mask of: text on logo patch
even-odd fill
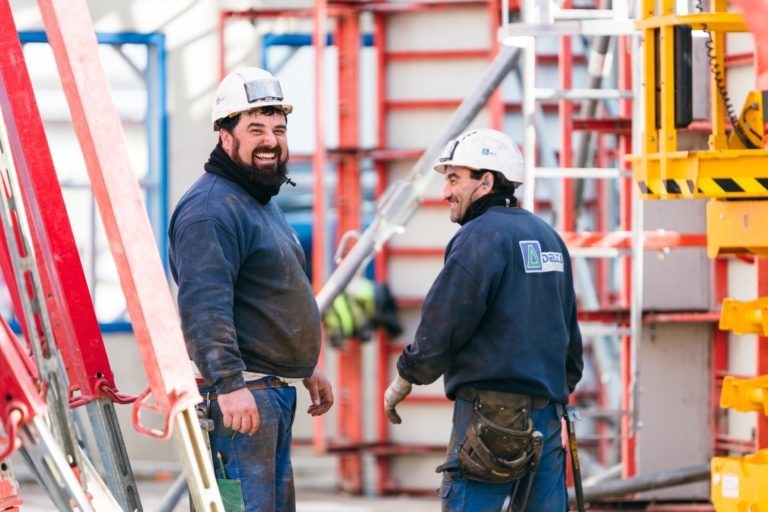
[[[539,241],[535,240],[525,240],[519,242],[522,254],[525,272],[530,273],[553,272],[553,271],[564,272],[564,266],[562,253],[558,252],[542,252]]]

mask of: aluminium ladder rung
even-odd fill
[[[626,256],[631,254],[631,249],[627,248],[609,247],[574,247],[568,246],[568,251],[571,257],[595,259],[613,259],[622,256]]]
[[[513,23],[500,27],[499,34],[501,40],[505,45],[516,46],[523,43],[518,38],[528,36],[573,36],[577,35],[594,36],[615,36],[630,35],[638,32],[632,19],[616,19],[564,20],[551,23]]]
[[[580,322],[580,328],[582,335],[586,337],[601,336],[630,336],[631,332],[629,327],[610,324],[587,322]]]
[[[568,100],[605,100],[632,99],[634,94],[630,91],[623,91],[616,89],[600,89],[578,88],[571,89],[543,88],[535,88],[533,94],[535,99],[541,101]]]
[[[595,168],[597,167],[581,168],[553,167],[534,167],[534,174],[536,178],[574,178],[599,179],[631,178],[633,173],[629,170],[624,170],[616,168]]]
[[[584,20],[584,21],[600,19],[601,20],[624,21],[635,21],[626,17],[626,12],[619,14],[613,9],[555,9],[552,15],[554,21],[567,20]]]

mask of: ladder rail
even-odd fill
[[[85,0],[39,0],[39,6],[73,119],[76,134],[83,153],[94,196],[103,220],[110,249],[114,258],[149,384],[142,398],[153,397],[153,406],[138,398],[133,407],[134,428],[145,435],[163,438],[188,436],[198,441],[203,436],[197,421],[189,421],[190,411],[201,400],[189,360],[178,355],[187,353],[177,312],[168,285],[136,177],[132,171],[119,116],[110,95],[107,79],[98,57],[98,47],[91,17]],[[201,454],[197,449],[202,443],[179,443],[183,467],[187,476],[192,500],[197,510],[222,511],[223,506],[213,472],[212,458]],[[148,408],[165,415],[163,431],[149,429],[139,422],[139,412]],[[183,420],[183,427],[173,432],[173,425]]]
[[[45,401],[40,395],[37,376],[30,373],[23,361],[24,350],[4,319],[0,318],[0,389],[4,390],[5,406],[0,412],[0,420],[6,433],[6,447],[0,455],[0,460],[5,459],[14,451],[19,450],[30,469],[45,488],[51,498],[61,511],[71,511],[70,499],[83,511],[94,511],[70,461],[62,450],[48,427],[48,407]],[[108,504],[101,509],[109,511],[121,509]]]
[[[24,204],[21,198],[14,161],[9,152],[10,144],[4,115],[0,111],[0,181],[3,190],[0,194],[0,219],[16,283],[22,288],[19,293],[22,309],[25,329],[25,335],[42,380],[47,388],[45,398],[49,406],[54,436],[61,445],[69,463],[74,467],[80,467],[81,463],[74,426],[68,410],[68,379],[59,349],[53,336],[47,308],[36,263],[34,248],[30,245],[30,233]]]
[[[74,407],[85,404],[91,421],[89,425],[95,440],[94,458],[98,457],[109,485],[125,509],[142,511],[135,482],[115,413],[113,400],[124,403],[131,400],[117,391],[71,228],[58,178],[56,174],[21,47],[8,3],[0,2],[2,32],[0,43],[7,58],[0,66],[0,76],[4,85],[0,96],[7,127],[6,147],[13,150],[14,176],[12,192],[13,204],[23,205],[26,212],[14,211],[14,220],[27,223],[17,234],[22,248],[12,249],[8,243],[3,246],[2,265],[9,285],[21,283],[15,273],[20,263],[11,255],[22,251],[27,259],[21,266],[32,265],[39,274],[32,280],[40,285],[35,295],[48,310],[38,311],[47,336],[52,336],[63,361],[68,382],[62,382],[62,389],[56,390],[57,417],[67,413],[66,406]],[[29,295],[19,285],[9,286],[16,311],[21,312]],[[25,315],[19,317],[26,332],[30,324]]]
[[[509,24],[499,32],[505,43],[518,45],[524,52],[522,76],[518,75],[523,93],[522,105],[524,154],[531,155],[526,160],[526,185],[523,190],[523,207],[534,212],[538,203],[540,178],[547,178],[550,185],[553,179],[577,180],[575,186],[563,186],[565,196],[560,204],[572,204],[577,213],[583,210],[584,180],[615,179],[628,181],[629,174],[619,165],[613,168],[588,167],[592,135],[583,133],[572,156],[570,143],[561,147],[561,164],[557,166],[544,163],[536,166],[535,155],[540,155],[542,162],[546,161],[545,148],[551,147],[550,141],[539,129],[543,119],[541,104],[560,101],[561,128],[567,140],[573,130],[568,108],[572,102],[581,102],[579,117],[595,117],[599,101],[625,101],[633,98],[632,91],[606,87],[604,82],[606,60],[614,55],[610,52],[612,36],[631,34],[635,31],[623,5],[613,5],[612,9],[597,9],[590,11],[567,9],[553,10],[553,3],[548,0],[523,0],[521,7],[521,22]],[[642,278],[642,255],[644,244],[641,219],[633,207],[634,217],[631,228],[633,244],[626,248],[592,246],[576,247],[568,246],[574,259],[574,271],[576,282],[588,309],[600,309],[601,301],[597,286],[603,286],[599,273],[595,277],[585,258],[630,258],[634,272],[624,285],[633,291],[629,328],[622,328],[594,337],[594,353],[607,353],[621,339],[630,365],[623,377],[629,379],[629,393],[623,397],[616,393],[606,394],[614,406],[617,400],[625,400],[623,421],[629,424],[621,434],[615,437],[628,446],[632,444],[637,419],[636,398],[637,354],[641,322],[641,296],[637,294],[637,280]],[[572,88],[570,76],[557,88],[547,88],[537,84],[537,40],[538,36],[568,39],[572,36],[593,36],[588,69],[588,85],[583,88]],[[576,228],[577,232],[563,235],[578,235],[578,229],[584,229],[584,217],[577,218],[574,226],[566,226],[557,209],[553,209],[552,215],[565,231]],[[601,371],[617,375],[621,373],[615,358],[601,357],[601,364],[608,364]],[[561,51],[571,52],[569,44],[560,44]],[[627,467],[632,467],[634,457],[629,455]],[[598,272],[605,263],[597,260]],[[606,8],[609,2],[601,1],[600,7]],[[618,0],[615,4],[627,4]]]

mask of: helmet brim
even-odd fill
[[[278,109],[282,111],[286,116],[292,113],[293,109],[293,105],[278,101],[273,102],[265,102],[261,103],[257,106],[235,113],[231,114],[226,117],[233,117],[240,114],[254,110],[267,107],[273,107]],[[219,122],[223,117],[214,121],[213,126],[213,131],[219,131]]]

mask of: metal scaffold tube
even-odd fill
[[[472,93],[465,98],[454,113],[446,127],[414,165],[407,179],[394,182],[385,191],[379,200],[375,217],[369,226],[362,234],[354,246],[339,264],[318,293],[316,299],[321,313],[327,309],[335,298],[348,284],[357,273],[393,234],[401,231],[419,207],[419,203],[431,179],[432,167],[446,143],[464,130],[486,104],[493,93],[517,62],[520,55],[520,48],[502,47],[481,81]]]
[[[612,497],[618,497],[634,493],[676,486],[710,479],[710,464],[703,464],[669,471],[665,471],[617,481],[611,481],[584,487],[584,501],[594,501]],[[575,497],[573,489],[569,489],[569,503],[575,503]]]

